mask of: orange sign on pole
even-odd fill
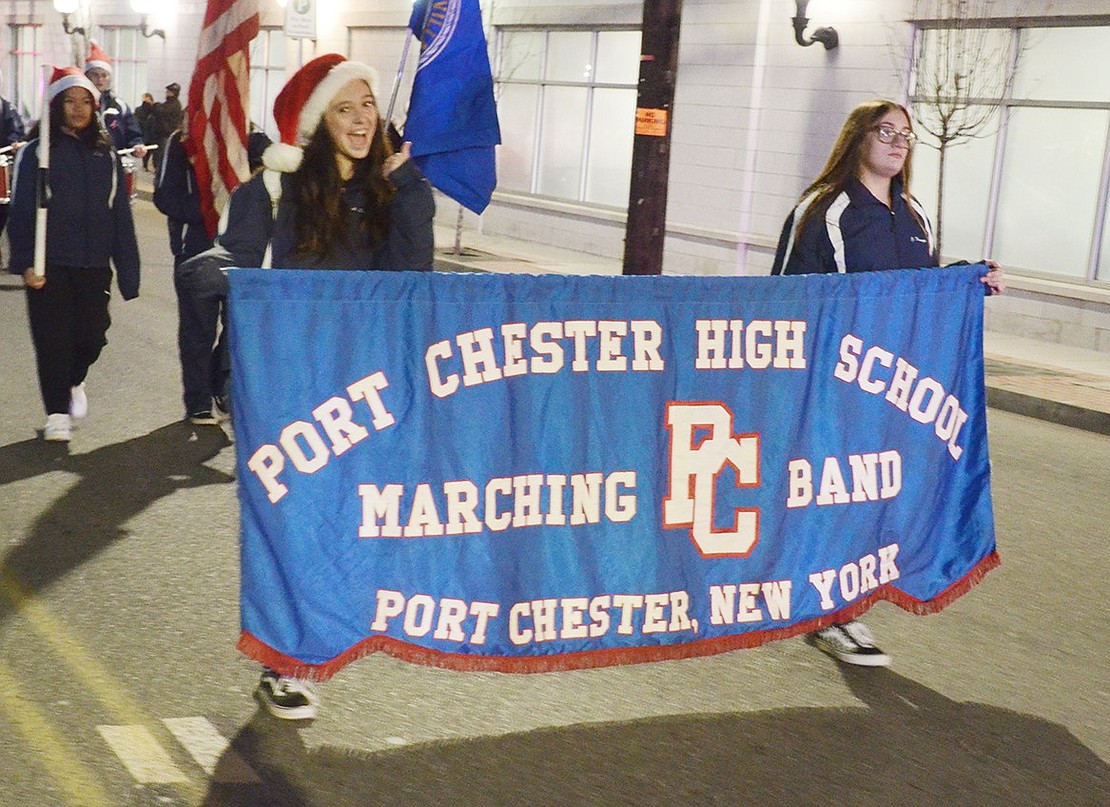
[[[659,109],[641,108],[637,107],[636,116],[635,134],[639,135],[659,137],[665,137],[667,133],[667,109]]]

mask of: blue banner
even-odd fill
[[[462,669],[538,671],[710,654],[791,636],[860,614],[882,598],[919,614],[941,609],[996,564],[983,383],[983,267],[764,278],[586,277],[473,274],[231,270],[232,394],[242,518],[242,652],[283,672],[326,678],[358,656],[379,650],[418,662]]]
[[[412,142],[412,156],[433,186],[479,215],[488,205],[496,183],[495,147],[501,141],[490,67],[478,0],[419,0],[415,3],[409,26],[421,44],[421,54],[413,85],[404,132],[405,139]]]

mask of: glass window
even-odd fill
[[[272,113],[274,102],[286,79],[286,40],[282,29],[269,28],[262,30],[258,36],[251,42],[249,51],[250,63],[250,96],[249,107],[250,121],[260,128],[275,141],[280,140]]]
[[[548,36],[548,46],[546,62],[545,76],[548,81],[576,82],[581,83],[593,81],[593,47],[594,35],[589,32],[576,32],[551,32]]]
[[[499,33],[496,84],[503,143],[498,150],[499,188],[600,205],[626,206],[630,179],[639,63],[640,32],[627,30],[588,31],[580,30],[502,29]]]
[[[40,116],[40,94],[39,85],[42,75],[41,65],[46,63],[37,47],[37,34],[40,27],[33,25],[12,26],[11,35],[12,47],[10,53],[9,70],[5,71],[7,81],[11,82],[13,94],[7,98],[14,103],[27,124],[28,131],[32,122]]]
[[[142,94],[146,92],[148,39],[143,37],[137,28],[116,28],[102,28],[98,41],[99,45],[112,59],[111,91],[116,98],[134,109],[142,101]],[[164,91],[162,87],[149,90],[158,102],[164,99]]]
[[[641,41],[640,31],[603,31],[598,34],[598,41],[596,65],[596,81],[600,83],[637,84],[639,79],[640,49]]]
[[[1014,112],[1011,119],[1006,151],[1006,165],[1001,184],[994,256],[1002,264],[1080,278],[1086,277],[1099,184],[1099,168],[1102,162],[1110,119],[1110,112],[1099,110],[1024,108]]]
[[[534,81],[540,79],[542,74],[543,58],[546,45],[546,34],[538,31],[507,31],[502,35],[499,72],[499,80]]]
[[[634,94],[622,90],[598,89],[594,94],[588,150],[589,162],[587,170],[585,201],[616,206],[627,206],[629,200],[630,172],[627,168],[629,155],[633,144],[636,98]]]
[[[502,144],[497,148],[498,171],[498,186],[506,190],[533,193],[532,183],[534,155],[536,136],[537,107],[540,95],[540,87],[532,85],[502,85],[498,102],[498,109]]]
[[[1110,27],[1072,28],[1038,29],[1027,34],[1026,44],[1014,82],[1014,97],[1021,99],[1067,101],[1086,101],[1105,102],[1110,100]]]
[[[949,147],[946,151],[945,201],[941,238],[944,258],[954,260],[976,260],[982,257],[995,148],[997,139],[997,123],[991,122],[991,135]],[[924,206],[936,223],[939,159],[935,141],[924,135],[913,153],[912,193]]]
[[[1099,184],[1101,167],[1108,161],[1107,130],[1110,125],[1110,26],[1013,29],[924,30],[915,77],[914,107],[929,116],[930,99],[952,94],[956,75],[971,98],[999,98],[1000,114],[1009,121],[1005,139],[998,137],[996,120],[975,131],[976,139],[948,151],[944,205],[944,254],[949,257],[978,257],[985,241],[986,253],[1011,267],[1087,281],[1092,244],[1100,243],[1095,279],[1110,281],[1108,221],[1097,221],[1096,210],[1108,203]],[[935,208],[936,155],[921,148],[915,158],[915,194]],[[998,71],[998,64],[1014,64],[1010,93],[994,94],[998,86],[1006,87],[1007,75]],[[1021,42],[1014,59],[1003,60],[1005,42]],[[986,200],[996,198],[993,223]]]
[[[925,31],[922,36],[915,75],[915,92],[918,96],[998,99],[1004,95],[1014,44],[1012,32],[1006,29],[998,29],[966,27],[955,29],[940,29]]]
[[[585,118],[587,90],[583,88],[548,86],[544,95],[543,108],[543,128],[541,133],[537,192],[542,195],[564,198],[578,199],[583,165],[583,122]]]

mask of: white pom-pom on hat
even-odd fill
[[[262,157],[262,162],[265,168],[285,173],[296,171],[303,159],[303,151],[301,147],[278,142],[270,144],[264,151]]]

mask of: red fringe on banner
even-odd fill
[[[816,619],[776,629],[694,641],[675,645],[616,648],[546,656],[487,656],[447,653],[421,647],[386,636],[369,637],[338,656],[322,664],[308,664],[275,650],[246,631],[242,632],[236,648],[244,655],[284,675],[327,681],[346,665],[372,653],[381,652],[411,663],[460,671],[486,671],[519,674],[577,670],[646,662],[703,657],[760,645],[812,632],[833,623],[850,621],[864,614],[878,601],[886,600],[911,613],[925,615],[939,612],[978,584],[989,571],[997,567],[1001,562],[997,552],[991,552],[967,574],[931,600],[925,601],[914,598],[890,586],[884,586],[854,605]]]

